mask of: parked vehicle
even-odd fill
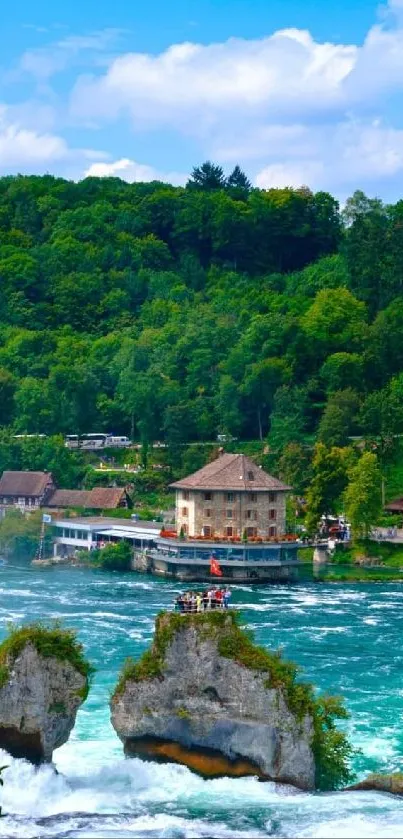
[[[65,439],[65,446],[70,449],[77,449],[89,451],[96,451],[102,449],[114,447],[116,448],[131,447],[131,440],[126,436],[101,433],[90,433],[79,436],[80,435],[67,435]]]

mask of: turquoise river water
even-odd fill
[[[403,800],[379,793],[350,792],[329,794],[306,794],[251,778],[204,781],[178,765],[157,765],[123,757],[122,747],[109,722],[108,700],[124,657],[138,655],[151,641],[157,611],[171,606],[179,585],[143,577],[68,568],[35,570],[23,565],[0,567],[0,636],[5,635],[7,622],[57,618],[77,629],[88,656],[97,668],[91,694],[79,713],[69,742],[53,755],[58,774],[49,765],[38,769],[0,753],[0,764],[10,764],[5,772],[2,804],[5,817],[0,820],[0,837],[173,837],[403,837]],[[246,620],[260,643],[274,649],[282,645],[285,655],[303,666],[305,675],[321,689],[344,696],[351,715],[348,726],[353,744],[363,750],[355,765],[359,778],[372,770],[396,771],[402,768],[403,742],[403,653],[402,634],[403,586],[396,584],[301,584],[290,586],[241,586],[233,588],[233,604],[243,608]]]

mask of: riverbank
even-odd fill
[[[383,582],[403,582],[403,547],[389,542],[378,542],[371,540],[362,540],[347,547],[339,545],[326,563],[312,564],[313,577],[316,581],[359,583]],[[298,554],[305,567],[311,560],[310,550],[313,558],[313,549],[299,549]]]

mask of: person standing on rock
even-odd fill
[[[224,590],[223,597],[223,604],[225,609],[228,609],[231,596],[231,592],[229,588],[228,587]]]

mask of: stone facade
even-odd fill
[[[209,536],[241,537],[246,529],[247,535],[265,538],[281,536],[285,533],[286,503],[286,493],[282,491],[217,491],[176,489],[176,525],[178,534],[182,529],[185,534],[191,536]]]

